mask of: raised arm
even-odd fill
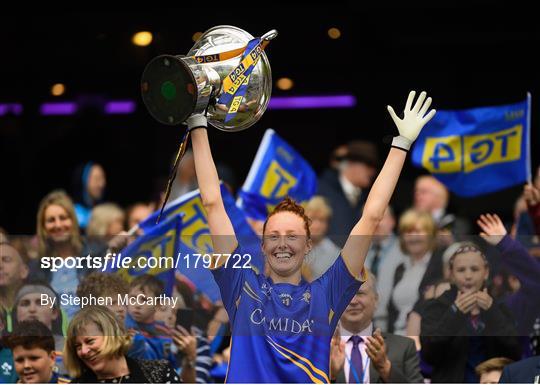
[[[518,292],[533,294],[522,297],[530,300],[531,306],[528,308],[536,311],[535,305],[538,301],[536,294],[540,292],[540,282],[538,278],[540,275],[540,264],[528,251],[520,242],[511,238],[498,215],[489,213],[481,215],[477,222],[482,231],[480,235],[485,241],[494,246],[501,252],[502,262],[509,268],[509,272],[517,277],[522,284]]]
[[[206,118],[201,115],[196,115],[188,118],[188,129],[192,129],[192,143],[197,179],[204,208],[207,214],[209,228],[213,244],[214,252],[219,254],[232,253],[238,244],[232,224],[225,209],[221,194],[218,174],[212,156],[207,134],[206,125]],[[225,263],[225,258],[220,258],[218,266]],[[216,266],[212,263],[212,267]]]
[[[342,251],[342,255],[346,264],[350,271],[355,277],[359,277],[362,271],[367,252],[373,235],[376,228],[383,216],[394,190],[405,161],[407,152],[425,124],[435,115],[435,109],[427,113],[431,103],[431,98],[426,98],[426,93],[422,92],[413,107],[411,108],[416,92],[411,90],[406,103],[403,120],[398,118],[392,107],[388,106],[388,110],[398,129],[400,135],[393,138],[392,147],[384,164],[372,187],[364,207],[363,213],[358,223],[354,226]]]

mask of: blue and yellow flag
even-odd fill
[[[198,290],[207,295],[213,302],[220,299],[219,290],[208,267],[208,258],[204,255],[212,252],[212,244],[209,231],[206,213],[203,206],[199,190],[195,190],[178,198],[167,205],[161,218],[168,218],[176,216],[182,216],[182,224],[180,255],[178,270],[196,286]],[[260,271],[263,271],[264,263],[260,250],[260,240],[255,234],[247,222],[243,213],[237,208],[233,197],[225,186],[221,183],[221,192],[225,208],[234,228],[237,239],[242,248],[243,253],[250,256],[249,260],[244,260],[239,263],[248,263]],[[145,232],[152,232],[159,212],[155,212],[138,225]]]
[[[170,296],[175,279],[175,269],[180,249],[181,242],[180,238],[182,227],[182,220],[179,215],[175,215],[150,229],[121,251],[121,259],[130,258],[131,262],[128,268],[112,269],[107,270],[111,272],[117,271],[128,283],[139,275],[148,274],[154,275],[164,283],[165,289],[165,293]]]
[[[313,197],[317,189],[317,179],[316,174],[308,162],[292,147],[280,137],[272,129],[268,129],[265,133],[247,178],[239,194],[238,205],[245,212],[248,217],[259,220],[265,220],[269,212],[284,198],[288,196],[300,202],[304,202]]]
[[[530,180],[530,94],[527,99],[519,103],[500,106],[477,108],[464,110],[438,111],[434,117],[424,128],[416,141],[412,155],[412,161],[415,166],[425,168],[451,191],[461,197],[472,197],[497,191]]]

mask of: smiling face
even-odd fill
[[[464,253],[458,254],[453,258],[451,266],[451,278],[459,290],[466,293],[471,292],[475,292],[481,290],[489,275],[489,270],[485,260],[478,251],[469,251]]]
[[[99,374],[107,371],[107,357],[102,356],[100,353],[105,344],[105,338],[103,334],[96,324],[91,321],[82,328],[80,335],[75,338],[75,343],[74,345],[77,355],[82,362],[99,377]]]
[[[304,257],[311,250],[311,241],[308,239],[304,220],[298,215],[292,212],[282,211],[273,215],[268,219],[265,230],[262,247],[272,274],[272,273],[282,277],[290,277],[296,274],[300,274],[300,271]]]
[[[28,349],[20,345],[13,348],[12,352],[16,371],[22,383],[49,383],[52,376],[52,370],[55,364],[55,353],[53,352],[48,353],[46,350],[36,347]]]
[[[47,235],[53,242],[64,242],[69,241],[72,235],[73,227],[73,220],[68,213],[62,206],[55,204],[51,204],[45,209],[44,216],[44,228]]]
[[[346,330],[353,332],[358,332],[365,329],[371,322],[378,303],[378,296],[374,287],[374,279],[370,276],[366,282],[360,287],[345,310],[341,318],[341,321]]]

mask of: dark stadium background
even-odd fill
[[[102,163],[107,173],[107,199],[125,206],[136,201],[150,198],[156,189],[156,177],[164,176],[185,128],[162,126],[148,114],[140,99],[139,80],[146,63],[159,53],[184,54],[192,47],[192,34],[220,24],[235,25],[257,36],[275,27],[280,33],[267,49],[275,79],[286,76],[293,79],[295,86],[291,91],[281,91],[274,87],[273,95],[329,95],[351,93],[357,97],[357,107],[350,109],[268,111],[257,124],[246,131],[232,134],[211,129],[211,142],[216,160],[225,162],[235,170],[238,187],[243,182],[265,129],[272,127],[309,160],[317,172],[325,168],[331,149],[350,139],[366,139],[377,142],[384,157],[388,146],[381,139],[397,132],[385,109],[388,103],[401,110],[410,89],[429,91],[437,109],[456,109],[516,102],[524,99],[528,90],[533,96],[532,129],[533,170],[540,160],[536,148],[539,143],[536,117],[539,110],[540,30],[531,7],[516,3],[470,2],[467,7],[457,7],[450,3],[412,6],[405,2],[398,6],[369,6],[354,2],[307,3],[300,5],[289,2],[269,2],[265,5],[201,2],[201,6],[133,11],[54,11],[50,8],[3,13],[0,28],[2,39],[0,59],[0,103],[21,103],[25,107],[22,116],[0,116],[0,226],[12,233],[32,234],[35,230],[35,216],[39,200],[53,188],[70,188],[72,170],[83,161],[92,160]],[[468,200],[452,198],[451,205],[454,211],[473,219],[486,210],[498,213],[510,221],[512,207],[522,187],[517,186],[502,192]],[[39,115],[39,104],[57,99],[85,101],[88,107],[73,116],[45,117]],[[397,211],[403,210],[411,202],[413,178],[423,172],[408,163],[393,199]],[[136,99],[138,104],[135,114],[106,116],[100,112],[100,99]],[[154,41],[148,48],[131,45],[131,36],[140,29],[154,32]],[[68,92],[60,98],[50,97],[50,86],[58,81],[65,84]],[[343,35],[337,40],[328,39],[327,29],[338,27]]]

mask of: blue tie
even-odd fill
[[[359,344],[363,341],[363,338],[355,335],[349,339],[353,342],[353,346],[351,351],[351,355],[349,377],[349,383],[362,383],[363,375],[363,366],[361,353],[359,348]]]

